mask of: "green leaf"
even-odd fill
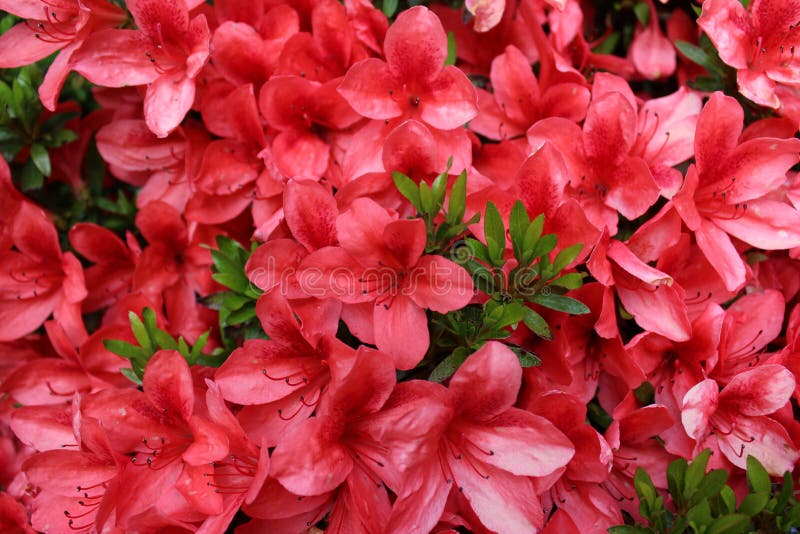
[[[708,525],[713,519],[710,506],[708,500],[704,500],[699,503],[688,510],[686,516],[690,524],[698,525]]]
[[[561,287],[568,289],[579,289],[583,284],[584,274],[575,272],[577,273],[571,273],[565,274],[551,281],[547,285]]]
[[[238,256],[235,251],[231,254],[221,250],[215,250],[211,249],[210,251],[216,272],[227,273],[234,273],[239,274],[241,271],[241,267],[234,257]]]
[[[787,503],[794,500],[793,497],[793,480],[790,472],[787,471],[784,475],[783,480],[783,484],[779,492],[776,497],[776,502],[775,509],[779,511],[783,510]]]
[[[454,33],[451,31],[447,31],[447,56],[445,60],[445,66],[455,65],[457,58],[456,41]]]
[[[151,332],[159,348],[163,350],[178,350],[178,345],[174,338],[169,334],[165,331],[159,328],[155,328],[155,330]]]
[[[525,233],[530,225],[530,219],[524,204],[518,199],[513,206],[510,216],[509,223],[509,232],[515,257],[522,260],[524,250],[524,243]]]
[[[527,309],[522,302],[516,300],[504,303],[499,303],[494,300],[490,300],[485,304],[486,319],[485,324],[493,329],[501,329],[510,326],[515,325],[524,319]]]
[[[392,175],[393,180],[396,187],[403,196],[416,208],[419,213],[424,213],[422,202],[420,196],[420,190],[416,183],[403,173],[397,172],[393,172]]]
[[[706,449],[697,455],[688,467],[684,481],[684,488],[688,496],[688,492],[697,488],[704,476],[706,471],[706,467],[711,453],[710,449]]]
[[[197,362],[202,354],[202,350],[206,345],[210,335],[210,330],[207,330],[197,338],[191,350],[190,357],[190,362]]]
[[[249,281],[241,273],[225,272],[220,272],[212,274],[212,279],[224,286],[238,293],[243,293],[248,289]]]
[[[79,116],[79,113],[75,112],[71,112],[69,113],[58,113],[51,116],[42,124],[41,129],[44,132],[58,131],[64,128],[65,124],[70,120]]]
[[[104,339],[103,342],[104,347],[111,352],[129,360],[139,360],[144,359],[148,356],[140,347],[121,340],[111,339]]]
[[[142,380],[132,368],[121,368],[120,370],[121,374],[140,387],[142,384]]]
[[[195,364],[206,367],[211,367],[218,368],[226,361],[225,354],[213,355],[209,356],[201,353],[195,361]]]
[[[419,212],[424,215],[427,214],[433,214],[433,210],[434,202],[433,194],[429,186],[424,181],[419,184],[419,193],[421,201],[422,210]]]
[[[733,513],[736,509],[736,498],[735,494],[731,488],[726,485],[720,491],[720,497],[722,501],[725,505],[728,513]]]
[[[637,19],[642,26],[647,26],[649,20],[650,14],[650,10],[648,5],[644,2],[639,2],[633,6],[633,10],[635,14]]]
[[[637,467],[634,477],[634,486],[637,494],[643,502],[642,504],[646,503],[652,505],[656,499],[657,493],[652,480],[645,470],[640,467]]]
[[[557,234],[547,234],[542,236],[541,236],[533,247],[530,252],[530,258],[539,258],[548,254],[554,249],[557,244]]]
[[[142,319],[146,329],[148,333],[152,335],[157,328],[155,311],[149,307],[145,307],[142,312]]]
[[[752,517],[758,514],[763,510],[770,498],[770,492],[762,493],[753,493],[746,495],[739,507],[738,512]]]
[[[488,264],[492,264],[489,254],[489,250],[486,245],[473,238],[467,238],[465,241],[468,251],[471,255],[473,257]],[[458,262],[458,255],[457,253],[454,259]]]
[[[611,54],[615,49],[620,40],[621,34],[615,31],[611,33],[598,45],[592,49],[593,52],[598,54],[605,55]]]
[[[515,353],[519,361],[522,368],[527,368],[541,365],[541,360],[536,354],[519,347],[514,346],[510,346],[511,350]]]
[[[62,129],[53,134],[46,145],[52,148],[56,148],[61,146],[64,144],[69,143],[78,139],[78,134],[72,130],[66,129]]]
[[[148,355],[155,353],[155,348],[152,343],[152,341],[142,321],[133,311],[129,311],[128,315],[132,330],[135,337],[140,346],[141,346]]]
[[[538,313],[530,308],[526,308],[525,315],[523,319],[525,325],[538,336],[549,341],[553,339],[552,331],[544,318]]]
[[[429,375],[428,380],[435,382],[442,382],[452,376],[466,359],[469,353],[468,349],[463,347],[459,347],[439,363]]]
[[[618,526],[609,527],[608,530],[609,534],[646,534],[652,531],[637,526],[622,525]]]
[[[46,149],[40,143],[33,143],[30,148],[30,157],[36,167],[44,176],[49,177],[52,171],[50,158]]]
[[[543,306],[554,310],[576,315],[586,314],[590,313],[589,308],[581,302],[575,299],[561,295],[551,294],[547,295],[540,293],[532,297],[532,301]]]
[[[178,339],[178,350],[181,355],[188,361],[191,353],[190,349],[187,343],[181,335]]]
[[[738,534],[746,531],[750,523],[749,517],[743,514],[731,514],[719,517],[713,521],[705,532],[705,534]]]
[[[4,142],[18,138],[18,134],[16,131],[6,127],[0,127],[0,142]],[[2,120],[0,120],[0,123],[2,123]]]
[[[573,245],[563,249],[558,253],[553,263],[552,269],[553,275],[557,274],[568,265],[573,262],[580,253],[583,247],[582,243]]]
[[[728,478],[727,470],[722,469],[717,469],[710,472],[704,477],[698,485],[695,493],[691,495],[689,500],[691,504],[695,504],[702,500],[717,496],[726,483]]]
[[[23,167],[21,173],[20,186],[23,191],[29,191],[39,189],[41,188],[44,182],[44,176],[35,165],[31,158]]]
[[[750,489],[754,492],[758,492],[768,494],[771,492],[771,481],[767,472],[760,462],[753,455],[748,455],[747,460],[747,479]]]
[[[638,387],[633,390],[634,395],[637,400],[642,406],[646,406],[654,403],[654,398],[655,390],[653,385],[648,381],[643,381]]]
[[[688,42],[680,40],[676,40],[674,43],[680,52],[688,59],[693,62],[710,70],[713,70],[711,59],[702,48]]]
[[[464,266],[472,276],[474,284],[477,288],[479,290],[489,295],[495,294],[495,281],[490,270],[477,262],[470,260]]]
[[[431,214],[438,214],[442,207],[443,206],[447,182],[447,174],[440,174],[434,181],[431,188],[433,196],[433,205],[431,209]]]
[[[494,265],[502,265],[505,248],[505,231],[501,216],[497,208],[494,203],[490,201],[486,205],[484,221],[484,230],[490,259]]]
[[[463,219],[466,206],[466,171],[463,171],[456,180],[450,192],[446,221],[452,225],[460,223]]]
[[[542,234],[544,222],[544,215],[542,214],[535,217],[526,230],[523,242],[523,257],[524,263],[526,263],[535,256],[533,256],[534,248]]]
[[[227,325],[238,325],[250,320],[256,317],[256,311],[254,305],[242,307],[242,308],[233,312],[228,316],[227,321]]]
[[[382,0],[382,10],[384,14],[385,14],[387,18],[391,18],[395,13],[397,9],[398,5],[398,0]]]
[[[711,77],[707,76],[697,76],[694,80],[687,83],[690,87],[699,91],[705,91],[709,92],[717,90],[721,90],[723,86],[721,82],[716,78]]]
[[[673,498],[676,502],[676,504],[680,504],[684,502],[683,496],[683,492],[685,476],[688,464],[684,459],[680,458],[673,461],[668,465],[667,474],[668,489]]]

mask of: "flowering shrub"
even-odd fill
[[[800,0],[627,1],[545,0],[443,2],[262,0],[1,0],[0,30],[0,454],[0,528],[3,532],[406,533],[770,532],[800,529],[800,505],[793,496],[800,450],[800,210]]]

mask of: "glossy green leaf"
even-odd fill
[[[753,492],[759,492],[767,494],[771,491],[771,481],[767,472],[760,462],[753,455],[748,455],[747,460],[747,477],[748,485]]]
[[[22,167],[20,182],[20,188],[24,191],[30,191],[40,189],[44,183],[44,176],[35,165],[31,159]]]
[[[549,282],[549,285],[552,286],[562,287],[568,289],[576,289],[580,288],[583,284],[583,274],[575,272],[577,273],[571,273],[565,274]]]
[[[505,231],[501,216],[497,208],[494,203],[488,202],[485,209],[484,226],[484,230],[490,259],[494,265],[502,265],[505,248]]]
[[[727,470],[721,469],[717,469],[709,472],[700,482],[697,486],[695,493],[690,495],[688,489],[686,494],[690,496],[689,502],[693,503],[697,503],[701,500],[717,496],[726,483],[728,478]],[[687,480],[689,476],[687,469]]]
[[[553,339],[553,335],[551,330],[545,319],[538,313],[530,308],[526,308],[524,319],[524,324],[533,332],[538,336],[549,341]]]
[[[553,262],[552,270],[554,274],[557,274],[575,260],[580,253],[583,247],[583,244],[576,244],[565,248],[560,251]]]
[[[713,521],[705,532],[705,534],[737,534],[746,532],[750,523],[750,520],[748,516],[743,514],[731,514],[719,517]]]
[[[398,0],[382,0],[382,10],[386,17],[391,18],[395,13],[397,9],[398,5]]]
[[[466,171],[463,171],[458,177],[454,183],[450,193],[448,204],[446,221],[452,225],[460,223],[463,219],[466,207]]]
[[[692,490],[698,487],[705,474],[708,461],[710,457],[711,453],[710,449],[706,449],[696,456],[688,467],[685,478],[684,487],[686,491]]]
[[[650,14],[650,10],[648,4],[644,2],[638,2],[633,6],[633,10],[635,14],[637,19],[642,26],[647,26],[649,20]]]
[[[575,315],[587,314],[591,311],[585,304],[573,298],[561,295],[551,294],[546,295],[541,293],[532,297],[531,301],[551,309]]]
[[[132,368],[121,368],[120,370],[121,374],[127,378],[136,385],[141,386],[142,384],[142,380]]]
[[[33,143],[30,148],[30,157],[36,167],[44,176],[49,177],[52,171],[50,157],[45,147],[38,143]]]
[[[455,65],[457,58],[456,41],[454,33],[451,31],[447,31],[447,55],[445,61],[445,66]]]
[[[769,501],[770,495],[769,493],[749,493],[742,501],[738,509],[738,512],[752,517],[761,512]]]
[[[434,382],[442,382],[452,376],[455,372],[463,363],[466,359],[469,353],[469,351],[463,347],[459,347],[453,352],[442,360],[434,369],[427,379]]]
[[[416,183],[407,176],[399,172],[393,172],[392,174],[393,182],[398,190],[417,210],[420,214],[424,212],[422,202],[420,196],[420,190]]]
[[[140,360],[146,358],[147,354],[143,351],[141,347],[132,344],[121,340],[111,339],[104,339],[103,342],[104,347],[111,352],[129,360]]]
[[[138,343],[147,354],[152,354],[155,352],[155,348],[145,326],[140,318],[133,311],[129,311],[128,315],[133,333]]]
[[[526,350],[520,347],[510,346],[511,350],[515,353],[519,361],[522,368],[527,368],[541,365],[541,360],[536,354]]]

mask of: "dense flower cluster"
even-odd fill
[[[330,533],[526,532],[593,533],[642,517],[632,477],[643,466],[659,489],[667,488],[667,464],[711,449],[710,467],[727,469],[734,491],[747,493],[744,470],[751,455],[775,478],[794,471],[800,456],[798,410],[800,362],[800,138],[800,0],[704,0],[701,8],[643,1],[622,15],[582,0],[488,0],[383,11],[366,0],[127,0],[2,0],[0,7],[19,18],[0,38],[0,68],[17,68],[56,54],[38,90],[46,120],[64,113],[77,137],[46,153],[40,142],[0,162],[0,527],[3,532],[226,532],[303,533],[316,526]],[[96,146],[103,190],[136,191],[136,214],[120,227],[52,214],[35,200],[63,181],[78,200],[92,196],[85,167]],[[58,97],[73,71],[92,83],[96,109],[83,111]],[[29,160],[49,179],[38,197],[30,196],[14,171]],[[614,19],[604,36],[591,26]],[[629,32],[612,31],[622,18]]]

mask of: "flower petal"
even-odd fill
[[[506,346],[498,342],[490,341],[467,359],[450,380],[449,387],[454,396],[454,404],[457,410],[466,417],[478,421],[486,421],[501,414],[510,408],[516,401],[522,377],[522,369],[516,355]]]
[[[414,368],[423,358],[430,344],[426,312],[404,294],[397,294],[391,299],[390,303],[385,305],[376,303],[373,310],[375,340],[378,348],[390,355],[394,360],[397,369],[406,370]]]
[[[443,27],[437,16],[425,7],[417,6],[402,12],[387,31],[384,42],[384,53],[393,76],[406,83],[414,81],[424,83],[432,81],[442,69],[447,55],[447,38]]]

